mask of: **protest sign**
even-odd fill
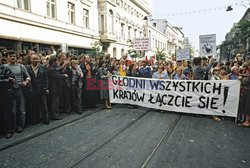
[[[151,40],[147,37],[142,37],[144,38],[136,38],[134,42],[134,49],[140,51],[147,51],[151,50],[150,41]]]
[[[178,112],[199,114],[210,115],[225,116],[236,117],[237,115],[239,98],[240,86],[240,81],[234,80],[235,81],[229,80],[202,81],[188,80],[161,80],[155,79],[137,78],[129,77],[113,76],[109,78],[109,91],[110,99],[111,103],[126,104],[137,105],[150,108]]]
[[[176,59],[177,61],[186,60],[190,60],[190,49],[188,48],[184,49],[182,49],[177,51]]]
[[[201,35],[199,36],[200,48],[200,56],[202,57],[215,56],[217,54],[216,47],[216,34],[213,34],[209,35]]]

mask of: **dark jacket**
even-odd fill
[[[127,74],[127,76],[132,77],[139,77],[139,73],[138,72],[134,72],[129,70]]]
[[[87,70],[84,64],[81,64],[80,67],[82,71],[83,74],[83,78],[86,79],[87,74]],[[97,70],[93,68],[93,66],[94,65],[90,64],[90,68],[91,74],[92,75],[91,78],[95,78],[96,76]]]
[[[142,67],[139,69],[139,73],[140,77],[147,78],[151,78],[152,76],[151,72],[151,68],[148,66],[144,67]]]
[[[47,71],[45,67],[46,66],[40,65],[38,65],[38,69],[37,78],[35,75],[32,69],[31,65],[27,65],[26,68],[31,78],[31,83],[32,89],[35,95],[40,95],[45,92],[48,88],[48,78]]]
[[[195,66],[193,69],[194,80],[204,80],[205,78],[206,72],[207,74],[210,69],[211,69],[212,65],[213,64],[209,64],[206,68],[202,68],[201,66]]]
[[[0,82],[6,82],[9,77],[11,77],[15,79],[15,77],[9,69],[9,68],[5,66],[2,64],[0,64]]]
[[[49,85],[49,89],[51,94],[59,94],[60,92],[60,86],[59,88],[61,81],[60,79],[64,79],[65,77],[60,73],[58,71],[56,66],[49,66],[47,70],[48,78]]]
[[[72,72],[69,66],[63,67],[63,68],[59,66],[58,65],[57,69],[59,73],[63,74],[67,74],[69,76],[66,78],[61,79],[62,84],[61,82],[62,85],[64,82],[69,89],[71,86]]]
[[[0,104],[1,102],[0,111],[1,111],[3,107],[4,103],[10,103],[11,99],[13,99],[15,94],[14,88],[12,83],[8,81],[9,76],[10,77],[15,79],[15,77],[9,69],[10,68],[3,66],[5,65],[0,64]]]

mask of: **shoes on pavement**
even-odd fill
[[[8,134],[5,134],[5,138],[8,139],[9,139],[14,135],[10,133],[6,133]]]
[[[46,125],[47,125],[51,122],[48,120],[46,120],[42,122]]]
[[[19,133],[23,132],[23,128],[22,127],[18,127],[17,129],[17,133]]]

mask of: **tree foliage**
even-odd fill
[[[129,48],[128,53],[131,57],[132,58],[136,59],[137,58],[142,58],[144,56],[144,52],[142,51],[138,51],[134,49],[134,42],[132,40],[128,40],[130,50]]]
[[[103,55],[103,51],[101,49],[100,43],[97,41],[92,44],[91,55],[96,58],[97,57],[101,57],[99,56]]]
[[[157,49],[156,54],[156,59],[159,60],[165,60],[167,55],[166,54],[164,51],[164,50]]]

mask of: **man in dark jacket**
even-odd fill
[[[151,78],[152,76],[151,72],[151,68],[148,66],[147,65],[147,61],[142,61],[142,66],[139,70],[139,76],[145,78]]]
[[[211,69],[212,65],[211,63],[209,64],[204,68],[201,66],[201,59],[202,61],[201,57],[197,57],[195,58],[194,58],[193,62],[195,66],[194,65],[193,70],[194,80],[204,80],[205,78],[206,72],[207,74],[210,69]]]
[[[59,86],[61,81],[60,80],[64,78],[66,78],[69,76],[66,74],[62,74],[58,72],[57,67],[57,58],[54,56],[52,56],[49,61],[49,66],[47,71],[48,75],[49,83],[50,99],[51,107],[51,116],[53,120],[59,120],[63,118],[60,115],[59,105],[60,99],[60,87],[57,86]]]
[[[31,84],[33,92],[32,97],[32,105],[31,118],[33,123],[31,124],[35,124],[41,121],[42,121],[46,124],[49,124],[48,108],[47,103],[47,95],[49,94],[48,85],[48,80],[47,71],[45,67],[43,65],[39,64],[39,60],[37,55],[36,54],[32,54],[30,58],[30,60],[31,64],[26,66],[27,69],[29,74],[31,77]]]
[[[13,101],[14,95],[13,83],[15,83],[15,77],[9,69],[2,64],[2,58],[0,55],[0,128],[1,128],[0,132],[4,134],[6,139],[8,139],[12,137],[13,129],[14,131],[13,124],[13,120],[11,112],[12,106],[11,107],[12,103],[11,102]]]
[[[67,76],[69,77],[60,79],[59,78],[60,82],[58,87],[60,87],[60,100],[59,105],[60,113],[65,113],[69,114],[71,111],[71,84],[72,72],[69,66],[70,62],[70,58],[67,59],[65,55],[62,53],[60,53],[57,57],[58,65],[57,69],[59,73],[63,74],[67,74]]]

